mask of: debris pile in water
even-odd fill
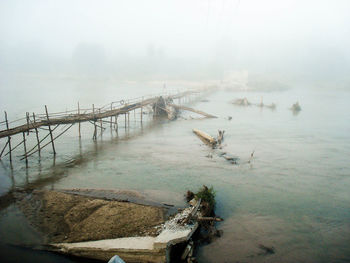
[[[234,99],[236,100],[231,101],[232,104],[240,106],[250,106],[251,104],[245,96],[244,98]]]
[[[294,103],[290,109],[294,112],[298,112],[301,111],[301,108],[298,102]]]

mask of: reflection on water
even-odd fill
[[[169,203],[180,204],[185,190],[198,188],[203,184],[212,185],[217,192],[217,214],[226,219],[220,226],[224,229],[223,237],[199,250],[199,262],[348,262],[350,258],[350,199],[348,191],[350,184],[348,157],[350,153],[350,137],[349,92],[335,93],[331,91],[292,90],[287,92],[265,93],[241,93],[219,92],[208,97],[208,101],[198,102],[194,107],[220,117],[216,119],[191,119],[195,114],[184,113],[184,118],[143,129],[129,129],[127,137],[107,136],[108,131],[95,143],[91,142],[91,132],[79,142],[76,134],[61,141],[59,153],[65,152],[64,156],[58,155],[55,168],[47,164],[52,161],[52,156],[41,160],[41,171],[37,171],[38,163],[31,161],[28,175],[24,167],[16,168],[13,175],[8,172],[3,184],[11,185],[11,177],[17,186],[26,185],[54,188],[96,188],[140,190]],[[240,157],[240,165],[232,165],[201,142],[192,132],[194,127],[216,136],[218,128],[226,131],[222,150]],[[252,101],[260,101],[262,94],[266,104],[276,103],[276,110],[254,107],[238,107],[228,103],[234,98],[245,97]],[[297,115],[293,115],[289,108],[298,99],[303,110]],[[266,255],[259,245],[275,248],[275,253]],[[248,163],[252,151],[256,151],[252,162]],[[213,158],[207,158],[210,152]]]

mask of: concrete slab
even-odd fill
[[[128,237],[126,238],[122,238],[112,239],[93,241],[84,242],[70,243],[63,243],[53,244],[53,246],[60,248],[69,250],[73,248],[93,248],[106,250],[113,249],[137,250],[152,250],[155,238],[156,237]]]
[[[154,248],[156,249],[160,249],[168,247],[170,245],[172,245],[183,242],[188,241],[189,239],[197,228],[199,223],[195,223],[191,228],[185,229],[176,229],[178,230],[166,229],[164,230],[155,238],[154,243]]]

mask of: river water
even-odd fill
[[[213,186],[217,195],[216,213],[226,220],[217,226],[224,231],[222,237],[200,248],[197,255],[200,262],[350,262],[350,114],[350,91],[319,90],[307,85],[293,87],[287,91],[261,92],[231,92],[222,90],[209,95],[202,101],[191,102],[190,106],[217,116],[217,119],[198,119],[195,114],[184,113],[179,120],[154,122],[146,114],[142,127],[139,121],[139,112],[130,115],[130,128],[125,131],[121,118],[118,136],[108,128],[96,142],[92,142],[92,125],[84,124],[82,139],[78,140],[76,126],[57,141],[57,156],[54,160],[49,147],[39,162],[37,157],[30,158],[28,170],[23,161],[16,160],[12,171],[5,158],[0,165],[1,195],[13,187],[24,187],[28,185],[52,189],[69,188],[131,189],[140,191],[152,198],[177,205],[183,205],[183,195],[187,189],[196,190],[203,185]],[[56,92],[57,98],[52,100],[52,93],[40,94],[56,110],[66,110],[78,100],[89,105],[93,102],[102,104],[115,100],[139,96],[140,86],[130,84],[121,97],[121,87],[115,89],[107,83],[104,91],[97,92],[92,88],[84,95],[78,88],[73,94],[70,85],[63,85],[71,96],[65,100],[61,90]],[[0,236],[3,243],[14,243],[25,240],[29,243],[37,238],[26,228],[21,213],[15,206],[9,205],[0,212]],[[226,131],[222,150],[212,150],[205,145],[191,132],[194,127],[216,136],[218,128]],[[274,102],[277,106],[275,110],[254,106],[244,107],[232,105],[228,102],[239,97],[247,97],[249,101],[259,103],[262,96],[265,104]],[[16,96],[11,97],[4,105],[13,110],[15,116],[29,110],[34,111],[38,105],[32,99],[16,108],[13,104]],[[239,157],[238,164],[231,164],[219,155],[220,151]],[[75,262],[75,259],[68,259],[47,253],[45,257],[52,262]],[[302,111],[294,115],[288,108],[297,101],[301,104]],[[163,85],[141,91],[146,94],[164,91]],[[275,254],[267,254],[259,246],[274,247]],[[11,253],[2,246],[2,257],[11,257]],[[254,150],[254,158],[248,162]],[[34,256],[28,252],[29,259]],[[174,90],[181,89],[178,85]]]

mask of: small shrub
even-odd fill
[[[196,200],[198,200],[200,197],[203,203],[204,202],[208,203],[210,210],[213,210],[215,206],[216,203],[215,198],[216,193],[213,188],[212,185],[209,189],[207,186],[203,185],[203,186],[195,195]]]

